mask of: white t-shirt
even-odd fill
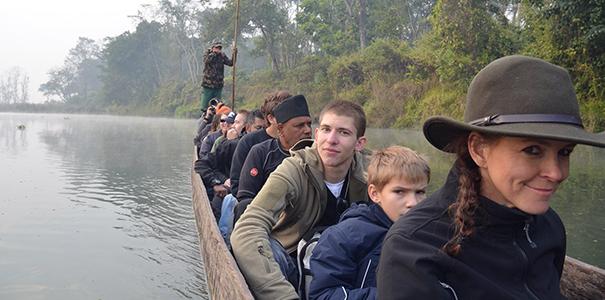
[[[324,181],[326,185],[331,192],[334,196],[336,198],[338,198],[340,195],[345,181],[343,178],[343,180],[337,183],[330,183],[326,181]]]

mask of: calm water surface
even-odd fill
[[[194,218],[191,207],[190,166],[194,120],[75,115],[0,114],[0,270],[0,299],[207,299],[204,271],[200,258]],[[605,176],[605,151],[588,147],[578,147],[572,157],[571,176],[556,194],[553,204],[566,225],[568,233],[568,254],[605,268],[605,187],[601,182]],[[417,130],[368,130],[370,149],[393,144],[402,144],[424,153],[433,168],[431,191],[441,185],[451,165],[452,158],[432,148]],[[26,125],[24,130],[16,129],[19,124]]]
[[[9,114],[0,115],[0,299],[207,299],[205,283],[191,204],[190,169],[193,121],[183,120],[114,117],[108,116]],[[26,125],[24,130],[16,129],[19,124]]]

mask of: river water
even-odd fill
[[[190,173],[194,120],[184,120],[75,115],[0,114],[0,299],[203,299],[207,297],[191,201]],[[24,130],[16,129],[22,123]]]
[[[195,222],[191,206],[190,174],[194,120],[80,115],[0,113],[0,299],[207,299],[204,271],[200,259]],[[552,205],[560,214],[568,230],[568,255],[605,268],[605,186],[601,183],[605,177],[605,150],[579,146],[572,156],[571,176],[557,193]],[[451,157],[432,148],[417,130],[372,129],[368,131],[369,147],[374,148],[395,144],[405,145],[425,154],[432,168],[431,192],[442,183],[451,164]]]

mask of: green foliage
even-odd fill
[[[301,30],[309,36],[312,42],[318,46],[322,52],[328,55],[340,55],[354,51],[358,48],[358,44],[356,32],[356,25],[347,14],[344,0],[303,0],[300,5],[300,11],[296,17],[296,21],[299,25]]]
[[[568,69],[574,82],[578,98],[583,111],[585,126],[590,129],[599,130],[605,129],[605,115],[603,109],[603,102],[605,95],[605,2],[597,0],[591,0],[579,2],[568,0],[545,1],[534,0],[525,2],[527,24],[529,25],[523,36],[528,40],[525,52],[551,61]]]
[[[460,119],[464,108],[466,88],[477,71],[496,58],[517,53],[540,57],[567,68],[575,85],[586,128],[605,130],[605,2],[598,0],[577,1],[569,0],[409,0],[260,0],[241,2],[241,19],[238,47],[236,107],[252,109],[260,106],[267,94],[282,88],[307,97],[312,115],[316,117],[323,106],[331,100],[342,99],[354,101],[364,106],[370,126],[389,127],[419,126],[428,116],[440,114]],[[63,101],[70,110],[189,117],[198,116],[202,54],[211,40],[222,40],[228,54],[228,44],[234,40],[235,0],[227,0],[219,7],[207,5],[209,1],[182,0],[176,1],[161,0],[155,12],[158,16],[153,21],[139,15],[137,30],[106,39],[102,47],[83,37],[68,55],[64,65],[51,70],[49,81],[39,88],[48,96]],[[226,68],[224,98],[230,100],[232,85],[231,68]]]
[[[504,17],[492,16],[485,1],[477,0],[439,0],[430,19],[434,29],[432,42],[434,43],[433,52],[437,61],[437,73],[442,81],[463,81],[468,82],[470,78],[484,66],[496,58],[515,53],[517,44],[512,38],[511,28],[498,23],[497,19],[507,19]]]
[[[458,85],[435,83],[429,83],[430,88],[416,101],[410,101],[405,104],[405,109],[406,113],[400,116],[395,123],[395,127],[403,128],[404,127],[411,127],[419,125],[419,120],[426,120],[429,116],[437,115],[448,116],[460,120],[463,116],[466,91],[465,87]]]

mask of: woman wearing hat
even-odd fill
[[[583,130],[577,101],[570,78],[566,70],[539,59],[522,56],[509,56],[494,61],[478,73],[469,86],[464,123],[445,117],[432,117],[425,122],[423,130],[428,141],[438,149],[456,154],[457,158],[444,186],[393,225],[386,236],[381,255],[378,276],[378,298],[386,299],[561,299],[560,282],[566,250],[565,229],[559,217],[549,206],[549,201],[556,190],[569,174],[569,156],[576,144],[582,144],[605,147],[605,138]]]

